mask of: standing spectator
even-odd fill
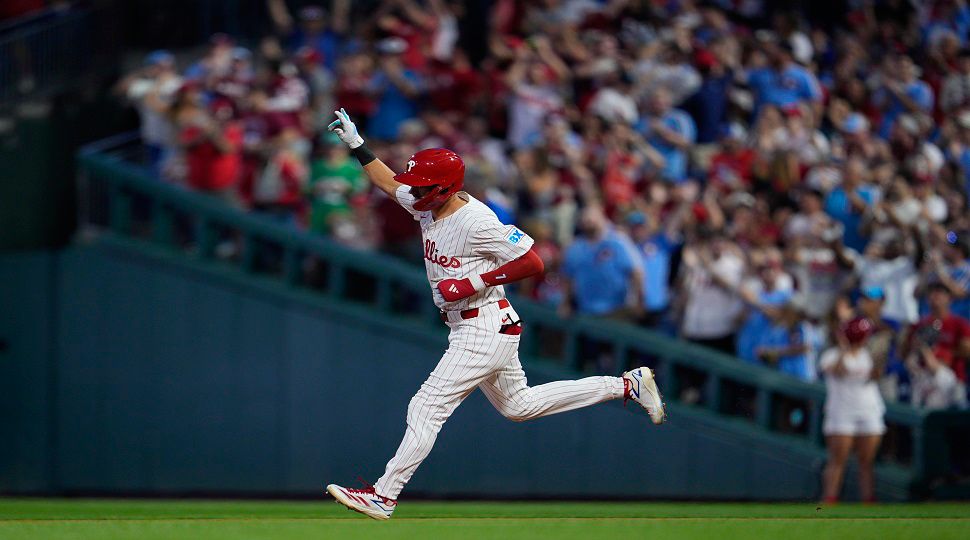
[[[310,209],[310,230],[325,235],[331,232],[334,219],[351,217],[351,199],[363,193],[368,188],[357,162],[351,158],[348,149],[333,132],[326,131],[321,138],[321,155],[311,163],[309,182],[307,188],[311,202]]]
[[[154,172],[160,175],[163,162],[169,158],[175,144],[175,133],[171,118],[167,114],[182,84],[182,80],[176,72],[174,56],[167,51],[160,50],[147,55],[143,68],[124,78],[117,86],[118,91],[137,107],[140,118],[140,130],[142,141],[148,153],[148,161]]]
[[[898,237],[879,243],[872,242],[861,256],[854,252],[839,248],[839,256],[858,274],[861,288],[877,287],[885,291],[886,299],[882,314],[884,318],[896,324],[904,325],[915,323],[919,315],[919,305],[916,301],[916,287],[919,282],[919,275],[913,262],[914,258],[912,244]]]
[[[866,246],[867,240],[860,231],[863,216],[868,209],[879,201],[880,197],[879,189],[868,182],[869,178],[866,162],[860,157],[852,157],[846,163],[843,170],[841,184],[830,191],[825,200],[825,211],[843,225],[843,243],[850,248],[860,251]]]
[[[967,360],[970,355],[970,321],[951,313],[952,296],[948,288],[940,283],[934,283],[929,286],[929,303],[930,313],[913,326],[904,345],[903,356],[907,358],[922,345],[928,346],[939,361],[950,367],[965,389],[967,378]]]
[[[912,382],[912,397],[911,402],[913,406],[928,409],[945,409],[953,407],[962,408],[966,406],[967,399],[965,387],[956,376],[952,369],[936,357],[931,347],[924,344],[919,346],[918,350],[912,352],[907,364]]]
[[[791,278],[781,269],[781,260],[762,260],[756,269],[757,278],[746,283],[740,292],[748,307],[748,311],[738,332],[736,346],[736,354],[743,360],[754,363],[761,360],[758,350],[772,326],[772,315],[777,315],[780,308],[793,300],[793,284]]]
[[[882,243],[871,243],[861,256],[852,251],[841,251],[842,256],[846,258],[845,262],[852,268],[859,277],[861,288],[877,287],[885,292],[885,302],[882,314],[884,318],[899,324],[910,324],[916,322],[918,315],[918,304],[914,293],[919,280],[919,275],[913,261],[912,247],[905,241],[898,237]]]
[[[758,358],[767,365],[773,366],[781,372],[805,381],[814,381],[816,374],[814,365],[811,360],[807,330],[801,313],[797,306],[790,302],[780,307],[771,322],[755,351]]]
[[[194,189],[214,196],[234,206],[241,206],[238,193],[238,185],[242,171],[242,155],[243,129],[241,125],[232,119],[232,107],[225,103],[218,107],[211,115],[203,108],[201,92],[196,84],[189,83],[183,90],[187,106],[179,108],[176,119],[179,130],[179,142],[184,151],[187,168],[187,184]]]
[[[836,251],[828,241],[841,234],[840,227],[831,226],[831,218],[823,221],[819,220],[820,225],[801,236],[793,236],[787,251],[787,257],[792,275],[798,283],[799,296],[804,300],[804,308],[807,315],[815,321],[825,320],[829,315],[836,300],[846,284],[849,274],[840,263]],[[809,210],[809,215],[815,215]]]
[[[940,96],[940,109],[946,114],[953,114],[970,105],[970,48],[962,48],[959,53],[956,70],[950,73],[944,80]]]
[[[811,104],[816,112],[820,112],[822,93],[818,80],[813,73],[793,62],[791,44],[784,43],[765,43],[771,65],[752,70],[747,75],[747,82],[754,92],[755,102],[755,114],[759,113],[763,106],[770,105],[783,108],[797,105],[803,102]]]
[[[629,239],[611,225],[600,207],[591,206],[584,210],[581,220],[582,237],[576,238],[564,254],[563,270],[564,299],[559,311],[564,315],[571,314],[573,301],[577,312],[581,314],[626,317],[631,313],[627,306],[632,298],[633,314],[642,313],[642,272],[633,247]]]
[[[885,302],[885,292],[880,286],[869,286],[861,289],[857,305],[857,310],[859,314],[869,320],[873,325],[872,332],[866,343],[866,347],[873,361],[873,378],[878,382],[882,396],[889,401],[897,401],[900,396],[900,391],[904,384],[908,382],[908,377],[904,364],[897,358],[896,341],[901,325],[897,322],[883,317],[883,310]]]
[[[687,180],[688,164],[688,148],[696,139],[696,128],[690,115],[682,110],[673,108],[669,91],[663,88],[656,88],[649,97],[646,111],[637,124],[637,130],[663,157],[665,162],[659,176],[667,182],[678,184]]]
[[[682,336],[696,343],[710,347],[728,354],[735,354],[735,342],[736,320],[741,314],[743,305],[737,291],[744,274],[744,262],[737,250],[721,233],[711,232],[699,241],[685,248],[682,264],[684,273],[681,284],[682,293],[685,298],[681,329]]]
[[[334,89],[336,82],[331,72],[322,65],[320,53],[309,47],[304,47],[296,52],[297,67],[301,78],[309,91],[309,112],[311,116],[311,129],[315,131],[322,131],[326,126],[331,113],[336,107],[333,99]]]
[[[820,360],[820,368],[825,377],[826,389],[823,429],[828,450],[828,458],[823,474],[823,500],[827,503],[837,502],[841,489],[845,466],[851,451],[855,449],[859,465],[859,483],[862,499],[865,503],[875,501],[873,464],[885,429],[883,418],[885,407],[875,382],[872,378],[873,363],[865,344],[872,330],[872,323],[867,319],[859,317],[847,322],[836,335],[838,345],[824,352]]]
[[[267,9],[278,33],[282,38],[288,50],[295,51],[303,47],[309,47],[318,53],[327,69],[334,71],[344,45],[342,37],[347,28],[347,17],[350,6],[350,0],[333,0],[332,5],[332,14],[330,24],[326,22],[326,13],[320,6],[310,5],[302,8],[299,12],[299,25],[295,24],[284,0],[267,0]]]
[[[746,135],[744,128],[740,124],[733,123],[724,127],[722,131],[719,148],[711,157],[708,172],[708,181],[717,186],[720,192],[727,193],[738,190],[746,190],[751,186],[752,178],[752,169],[756,156],[755,152],[744,144]]]
[[[285,225],[296,226],[303,206],[303,195],[307,174],[306,160],[307,156],[306,143],[295,128],[287,128],[268,144],[269,155],[263,168],[254,181],[252,198],[255,211]]]
[[[800,210],[789,218],[785,224],[784,236],[787,241],[797,243],[810,243],[813,238],[821,236],[832,229],[834,224],[832,219],[823,209],[822,203],[823,197],[821,192],[811,189],[805,189],[798,192],[796,198]]]
[[[365,122],[373,113],[376,104],[369,90],[372,77],[372,59],[361,51],[343,57],[338,65],[334,93],[334,100],[354,118],[359,118],[361,122]],[[362,129],[367,129],[367,123],[361,123]]]
[[[561,112],[565,105],[560,86],[570,75],[569,67],[553,52],[547,38],[536,37],[521,45],[515,51],[515,61],[509,69],[505,79],[512,93],[509,109],[508,141],[515,149],[534,145],[539,137],[546,118],[549,114]]]
[[[729,93],[733,85],[734,73],[722,64],[713,52],[705,50],[699,50],[694,58],[703,76],[700,88],[684,104],[684,108],[691,114],[697,125],[697,141],[702,144],[708,144],[716,142],[718,137],[723,134],[728,123],[729,101]]]
[[[899,116],[906,113],[919,114],[931,114],[934,102],[933,92],[929,85],[917,78],[918,68],[908,56],[902,55],[895,55],[889,57],[884,64],[883,77],[883,86],[874,93],[872,100],[882,111],[882,119],[879,130],[879,136],[884,139],[888,139],[894,124]]]
[[[670,279],[671,262],[675,251],[679,249],[681,241],[679,231],[685,212],[689,209],[689,205],[682,205],[664,219],[660,214],[660,208],[655,208],[650,212],[643,213],[637,212],[632,214],[627,218],[632,230],[633,242],[639,256],[643,271],[643,283],[641,288],[644,296],[645,317],[643,322],[649,326],[656,326],[663,322],[671,302]]]
[[[937,281],[948,289],[953,298],[951,309],[954,314],[965,319],[970,319],[970,242],[951,231],[947,233],[947,242],[942,247],[942,253],[935,251],[930,254],[930,279]]]
[[[400,125],[418,116],[418,100],[422,91],[422,81],[418,73],[404,66],[400,57],[406,51],[407,43],[399,38],[388,38],[378,43],[377,47],[380,54],[379,69],[371,81],[370,90],[377,96],[376,105],[368,123],[368,133],[374,138],[392,142],[398,138]]]
[[[701,77],[695,68],[691,65],[687,56],[689,45],[669,42],[652,49],[647,46],[646,51],[655,51],[655,55],[649,53],[643,54],[634,67],[634,72],[645,95],[649,96],[659,89],[665,90],[672,104],[677,106],[697,91],[701,83]]]

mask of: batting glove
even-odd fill
[[[438,282],[437,287],[446,302],[454,302],[472,296],[478,292],[485,289],[486,285],[480,276],[476,275],[471,278],[457,279],[446,279]]]
[[[328,125],[328,129],[338,135],[339,138],[353,150],[364,144],[364,140],[359,134],[355,124],[351,121],[349,116],[342,107],[339,111],[334,111],[337,119]]]

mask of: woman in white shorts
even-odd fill
[[[823,475],[823,501],[830,503],[837,501],[841,488],[846,463],[853,448],[859,463],[859,481],[862,500],[868,502],[874,501],[874,478],[873,465],[881,440],[886,428],[883,419],[885,408],[873,373],[874,363],[864,344],[875,327],[867,318],[858,317],[844,324],[836,337],[839,345],[826,351],[820,358],[820,368],[825,377],[827,392],[824,411],[823,432],[826,438],[828,458]]]

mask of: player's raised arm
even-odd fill
[[[352,152],[362,165],[367,176],[373,184],[393,198],[397,190],[402,184],[394,180],[395,173],[369,150],[365,144],[355,125],[342,107],[339,111],[335,111],[337,119],[328,125],[328,129],[336,133],[343,142],[348,145]]]

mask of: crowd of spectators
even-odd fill
[[[834,344],[835,329],[858,316],[868,317],[875,327],[867,345],[883,397],[938,408],[964,405],[970,344],[970,9],[965,0],[857,0],[827,11],[825,16],[765,1],[494,0],[486,20],[472,21],[464,1],[433,0],[334,1],[295,10],[280,0],[266,1],[274,31],[249,49],[225,35],[213,36],[203,57],[185,61],[163,50],[150,54],[144,66],[119,83],[119,92],[139,110],[151,167],[165,181],[180,183],[294,227],[304,227],[355,248],[420,254],[417,226],[392,202],[370,188],[344,146],[324,129],[335,107],[344,107],[380,158],[399,168],[416,149],[439,146],[455,149],[467,162],[466,190],[534,237],[547,272],[521,286],[519,292],[571,314],[613,317],[664,331],[808,381],[818,377],[819,355]]]

